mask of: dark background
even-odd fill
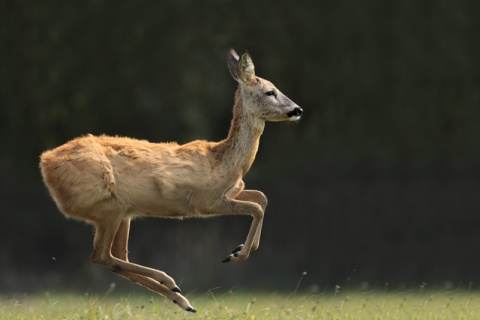
[[[247,217],[222,217],[206,220],[137,219],[131,226],[130,260],[169,272],[186,291],[237,288],[293,291],[302,272],[309,272],[302,282],[302,289],[347,288],[409,288],[425,283],[440,287],[480,287],[480,40],[480,1],[281,1],[90,1],[3,1],[0,5],[0,218],[0,292],[68,290],[106,290],[112,280],[128,291],[134,288],[102,267],[90,263],[93,229],[88,225],[62,217],[42,184],[38,163],[40,153],[86,133],[128,136],[155,141],[221,140],[228,132],[235,85],[225,65],[228,48],[251,51],[258,75],[268,79],[304,109],[304,118],[297,124],[267,123],[256,162],[245,178],[247,187],[264,191],[269,199],[260,249],[244,263],[222,265],[221,260],[245,238],[251,219]]]

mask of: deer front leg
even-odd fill
[[[262,220],[264,218],[259,218],[254,216],[245,244],[240,245],[229,255],[222,261],[223,263],[232,262],[239,262],[248,259],[249,256],[252,249],[254,239],[259,227],[261,226]]]
[[[222,214],[251,215],[253,220],[244,245],[239,246],[228,256],[223,261],[224,263],[229,262],[237,262],[245,260],[249,257],[252,248],[258,248],[260,228],[261,228],[264,214],[264,207],[266,204],[266,197],[261,192],[250,190],[244,190],[234,199],[230,199],[226,198],[221,204],[213,213],[218,214]],[[262,202],[263,206],[256,202],[243,200],[244,199],[254,199],[254,193],[257,200],[263,197],[265,201]]]
[[[266,207],[268,203],[268,199],[263,192],[255,190],[242,190],[234,199],[240,200],[254,202],[260,205],[265,213]],[[260,242],[262,228],[263,222],[262,218],[256,232],[251,250],[254,251],[258,249]],[[239,245],[232,253],[235,253],[239,251],[243,245]]]

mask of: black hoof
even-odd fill
[[[240,245],[231,252],[234,253],[235,253],[240,251],[244,246],[244,244],[242,244]]]
[[[196,309],[191,306],[190,306],[185,309],[186,311],[196,313],[197,312]]]
[[[238,255],[237,253],[233,253],[231,254],[221,262],[226,263],[231,262],[233,257],[237,257]]]
[[[232,259],[234,255],[233,254],[229,254],[231,255],[227,256],[227,258],[225,258],[222,262],[222,263],[226,263],[231,262],[231,258]]]
[[[181,294],[182,293],[181,289],[177,286],[171,289],[172,292],[180,293]]]

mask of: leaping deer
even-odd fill
[[[129,262],[127,249],[131,219],[137,216],[165,217],[169,218],[204,217],[219,215],[251,215],[253,220],[244,244],[237,247],[223,262],[239,262],[248,258],[252,250],[256,250],[259,246],[262,223],[267,202],[265,195],[260,191],[244,189],[243,177],[252,165],[266,121],[294,121],[300,119],[303,110],[282,93],[270,82],[255,75],[253,62],[248,52],[244,52],[240,57],[231,49],[228,55],[228,67],[231,74],[238,83],[233,108],[233,117],[227,138],[218,142],[199,140],[181,145],[174,143],[151,143],[147,141],[120,137],[98,136],[89,135],[75,139],[63,145],[42,154],[40,165],[44,181],[59,209],[64,215],[91,223],[96,227],[91,261],[107,267],[112,271],[170,299],[186,311],[196,312],[173,279],[164,272]]]

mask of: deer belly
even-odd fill
[[[160,184],[152,180],[146,180],[142,182],[135,182],[119,181],[117,187],[117,191],[119,199],[130,207],[133,214],[164,217],[179,217],[195,216],[199,214],[199,210],[194,203],[194,191],[189,188],[183,188],[171,185],[169,186],[164,183]]]

